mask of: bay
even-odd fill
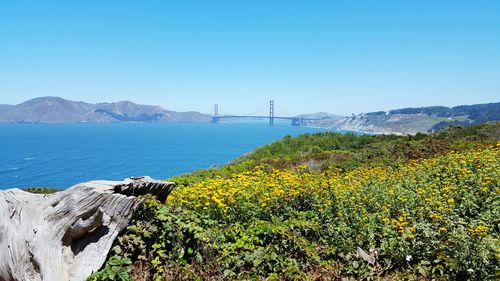
[[[279,123],[274,126],[269,126],[263,123],[201,124],[114,123],[112,124],[0,124],[0,189],[16,187],[43,187],[66,188],[78,183],[93,180],[121,180],[127,177],[147,175],[158,179],[162,179],[199,169],[225,164],[258,147],[280,139],[287,135],[295,136],[300,134],[324,131],[320,129],[301,127],[293,127],[286,123]]]

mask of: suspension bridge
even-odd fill
[[[320,120],[322,119],[316,118],[297,117],[279,116],[275,116],[275,104],[274,100],[270,100],[269,105],[269,115],[219,115],[219,108],[218,104],[214,104],[214,111],[212,117],[212,123],[218,123],[221,121],[231,119],[269,119],[269,126],[273,126],[275,120],[290,120],[292,126],[299,126],[307,124],[308,121]]]

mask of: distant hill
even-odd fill
[[[310,122],[310,125],[324,127],[347,130],[356,130],[372,132],[385,133],[414,134],[420,132],[435,132],[452,125],[468,126],[490,122],[500,121],[500,103],[494,103],[470,105],[464,105],[452,107],[437,106],[414,108],[407,108],[384,111],[371,112],[342,118],[329,118],[322,120]]]
[[[325,112],[317,112],[319,113],[304,114],[298,115],[294,117],[302,118],[306,118],[323,119],[336,119],[344,117],[344,116],[332,114]]]
[[[114,103],[105,103],[93,104],[82,102],[68,100],[58,97],[40,97],[22,103],[17,105],[0,105],[0,123],[76,123],[80,122],[99,123],[126,122],[210,122],[212,116],[196,112],[177,112],[165,109],[159,106],[141,105],[128,101],[122,101]]]

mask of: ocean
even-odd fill
[[[200,169],[223,165],[256,148],[280,139],[287,135],[295,136],[300,134],[317,132],[326,130],[303,127],[293,127],[286,123],[269,126],[264,123],[198,124],[115,123],[110,124],[0,124],[0,189],[34,187],[66,188],[78,183],[93,180],[121,180],[128,177],[147,175],[157,179],[162,179]]]

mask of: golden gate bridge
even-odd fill
[[[269,126],[273,126],[275,120],[290,120],[292,126],[299,126],[307,124],[308,121],[321,120],[321,118],[311,118],[295,116],[296,117],[279,116],[275,116],[275,104],[274,100],[270,100],[269,105],[269,115],[219,115],[219,108],[218,104],[214,104],[214,111],[212,117],[212,123],[218,123],[221,121],[229,119],[269,119]]]

